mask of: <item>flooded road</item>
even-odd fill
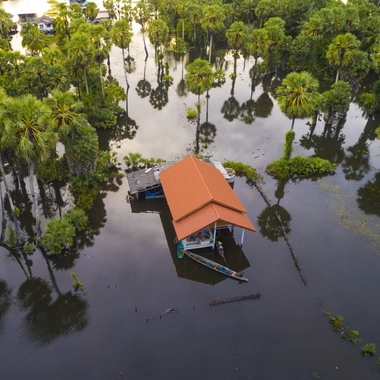
[[[147,201],[136,206],[125,202],[128,185],[125,177],[113,191],[105,191],[90,214],[91,223],[98,228],[91,241],[69,257],[51,260],[36,252],[25,262],[1,248],[0,259],[0,284],[3,290],[0,300],[1,371],[3,379],[173,379],[313,379],[378,379],[376,361],[377,357],[361,357],[360,346],[365,343],[376,343],[380,349],[380,308],[379,205],[367,196],[368,183],[378,184],[380,141],[373,139],[373,131],[380,123],[362,118],[360,109],[352,103],[345,125],[337,135],[323,136],[323,121],[319,121],[312,137],[308,135],[307,120],[295,120],[296,139],[294,155],[317,155],[327,158],[336,157],[339,165],[335,175],[317,179],[304,179],[280,183],[265,174],[266,165],[281,155],[284,133],[290,129],[291,121],[282,115],[270,91],[270,83],[259,84],[252,94],[248,74],[252,62],[238,61],[236,84],[232,84],[233,59],[228,55],[216,64],[226,72],[226,82],[222,87],[211,89],[208,101],[202,96],[202,139],[209,142],[202,152],[210,152],[217,161],[240,161],[256,168],[264,177],[262,188],[271,200],[269,208],[258,192],[241,178],[236,179],[234,188],[257,229],[256,233],[246,233],[242,252],[232,243],[226,247],[226,259],[232,269],[242,266],[249,283],[242,284],[201,267],[186,258],[179,262],[175,254],[174,235],[169,212],[163,200]],[[169,64],[173,85],[158,95],[138,96],[138,81],[146,80],[152,89],[158,89],[157,69],[152,48],[145,68],[141,35],[136,28],[131,50],[136,69],[127,76],[131,86],[128,100],[130,123],[136,131],[134,138],[118,140],[111,131],[99,131],[102,147],[115,151],[124,170],[123,157],[131,152],[138,152],[145,156],[171,160],[180,158],[194,149],[197,128],[186,120],[186,108],[195,106],[196,95],[181,93],[181,82],[189,56],[183,60],[168,53],[165,59]],[[358,330],[362,344],[353,344],[333,329],[323,311],[343,316],[347,330]],[[307,282],[305,286],[274,220],[274,211],[280,212],[287,225],[287,235],[296,254]],[[260,299],[209,307],[210,300],[248,295],[260,292]],[[114,48],[111,59],[113,75],[123,84],[121,52]],[[84,285],[84,292],[73,292],[71,270],[75,272]],[[245,119],[247,106],[253,110],[251,124]],[[235,229],[236,243],[240,242],[241,230]],[[161,314],[172,307],[179,312]]]

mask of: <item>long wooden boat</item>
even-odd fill
[[[243,275],[228,268],[211,260],[205,258],[192,252],[185,250],[184,249],[184,253],[189,257],[195,261],[203,265],[220,273],[235,279],[242,282],[248,282],[248,279],[243,276]]]

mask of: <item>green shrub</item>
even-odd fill
[[[283,157],[269,164],[266,169],[266,172],[270,175],[279,179],[288,179],[294,176],[308,176],[326,174],[332,173],[336,168],[336,164],[330,162],[330,161],[316,157],[307,157],[297,156],[290,159],[287,159]]]
[[[55,254],[61,254],[66,246],[72,246],[75,234],[75,227],[67,220],[60,218],[54,218],[49,220],[46,226],[45,230],[43,234],[41,243],[46,249]]]
[[[226,161],[222,163],[225,168],[227,167],[232,168],[237,176],[245,176],[247,180],[247,181],[258,182],[262,180],[262,176],[256,171],[256,169],[248,165],[241,163],[243,162]]]
[[[62,217],[66,220],[72,225],[75,227],[76,231],[81,231],[84,229],[88,222],[88,218],[84,211],[80,209],[75,208],[70,210]]]
[[[70,183],[69,189],[71,193],[74,197],[76,207],[83,210],[87,210],[91,209],[95,199],[100,193],[99,185],[93,180],[79,176],[75,176]]]

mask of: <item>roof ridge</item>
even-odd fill
[[[210,201],[216,200],[215,199],[212,195],[209,188],[206,183],[202,175],[201,174],[197,165],[197,162],[195,161],[194,160],[195,157],[191,155],[191,158],[194,165],[200,178],[210,197]],[[207,165],[206,163],[198,159],[197,159],[198,161],[203,163]]]

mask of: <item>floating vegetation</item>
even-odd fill
[[[325,180],[321,179],[317,183],[320,188],[327,191],[330,197],[326,197],[327,204],[337,215],[339,223],[354,233],[354,234],[366,237],[370,239],[375,248],[380,246],[380,237],[379,224],[375,222],[375,217],[367,215],[352,207],[352,196],[347,194],[342,190],[341,186],[327,183]]]
[[[73,285],[72,285],[75,289],[76,290],[83,290],[84,288],[84,286],[82,282],[78,279],[76,274],[75,272],[71,272],[71,275],[74,281]]]
[[[329,318],[330,323],[333,327],[333,329],[340,332],[341,338],[351,340],[349,341],[355,345],[359,343],[362,344],[362,340],[359,337],[359,330],[353,330],[347,331],[347,326],[343,325],[343,317],[339,315],[333,316],[330,312],[324,311],[323,314]],[[361,352],[363,356],[372,356],[376,355],[377,351],[376,344],[374,343],[366,343],[361,346]],[[377,366],[378,366],[380,370],[380,357],[376,361]]]
[[[361,349],[363,356],[371,356],[375,355],[377,351],[376,348],[376,344],[372,343],[367,343],[361,347]]]

